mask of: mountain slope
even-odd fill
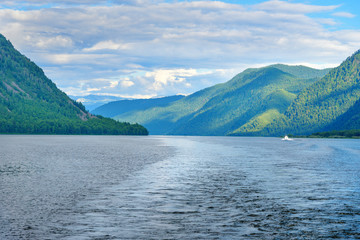
[[[182,95],[174,95],[176,96],[162,97],[163,98],[144,99],[124,100],[114,101],[103,105],[90,112],[93,114],[101,115],[105,117],[112,117],[133,111],[141,111],[152,108],[155,106],[160,107],[168,106],[172,102],[179,100],[185,96]]]
[[[335,130],[345,130],[356,129],[360,129],[360,99],[355,102],[353,106],[349,108],[346,112],[335,119],[335,121],[330,124],[323,129],[322,130],[330,131]]]
[[[0,133],[35,133],[82,134],[147,134],[147,130],[139,125],[131,125],[127,123],[120,123],[113,120],[94,116],[87,112],[83,105],[72,100],[63,92],[59,90],[53,82],[46,77],[42,69],[18,52],[6,38],[0,34]]]
[[[279,115],[273,113],[284,113],[284,112],[298,93],[304,88],[315,82],[322,76],[326,74],[329,70],[318,70],[300,66],[288,66],[278,64],[258,69],[248,69],[236,76],[228,82],[204,89],[175,102],[166,107],[156,107],[143,111],[136,111],[115,116],[114,118],[119,120],[133,122],[139,122],[148,128],[151,134],[170,134],[193,135],[223,135],[242,132],[246,133],[251,126],[249,121],[254,123],[256,116],[260,116],[270,110],[270,114],[266,114],[266,120],[256,126],[259,131],[272,122],[274,116],[276,119]]]
[[[360,129],[360,105],[359,101],[360,97],[360,51],[358,51],[348,58],[338,67],[332,70],[325,76],[321,79],[302,91],[291,104],[279,121],[275,121],[268,126],[260,135],[269,134],[271,135],[284,133],[301,134],[308,134],[319,131],[351,129]]]
[[[231,132],[230,135],[234,135],[239,134],[246,135],[260,131],[275,120],[280,118],[282,113],[284,112],[295,98],[296,94],[288,92],[282,89],[274,92],[265,98],[264,103],[258,107],[253,109],[252,110],[254,117],[247,122],[247,123],[243,125],[239,128]]]

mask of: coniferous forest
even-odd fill
[[[43,70],[15,49],[12,45],[4,36],[0,35],[0,133],[46,134],[98,134],[147,135],[148,131],[142,125],[119,122],[111,119],[93,115],[88,112],[82,104],[72,100],[63,92],[59,90],[53,82],[45,76]]]
[[[309,134],[320,131],[347,130],[356,129],[360,129],[360,110],[359,106],[360,92],[360,51],[358,51],[348,58],[338,67],[333,69],[321,79],[302,91],[294,100],[279,120],[272,122],[263,132],[263,134],[272,134],[282,132],[290,132],[295,135],[300,134]]]
[[[266,136],[279,136],[287,134],[300,135],[307,135],[317,132],[360,129],[360,51],[357,51],[343,62],[340,66],[333,69],[318,70],[302,66],[290,66],[277,64],[261,68],[248,69],[239,74],[229,81],[199,91],[164,106],[154,106],[145,110],[135,110],[122,113],[110,108],[111,103],[100,108],[114,114],[110,117],[123,121],[138,122],[146,127],[152,134],[200,135]]]

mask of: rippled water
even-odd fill
[[[193,239],[360,239],[360,140],[298,139],[286,142],[276,138],[189,137],[154,137],[64,136],[0,136],[0,239]]]

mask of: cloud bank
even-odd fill
[[[328,66],[337,64],[359,48],[360,36],[360,29],[348,30],[340,29],[337,17],[356,20],[357,15],[339,10],[340,5],[319,6],[288,1],[272,0],[257,4],[240,5],[216,1],[166,2],[158,1],[130,1],[54,0],[43,1],[37,0],[1,2],[0,17],[0,32],[13,42],[14,46],[41,66],[49,77],[56,82],[59,87],[71,95],[106,94],[129,96],[158,96],[182,93],[190,93],[226,80],[247,67],[254,67],[278,62],[291,64],[304,63],[314,66],[322,64]],[[21,1],[22,5],[12,6]],[[322,14],[314,18],[313,14]]]

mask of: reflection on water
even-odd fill
[[[53,136],[50,141],[45,137],[37,144],[21,139],[21,149],[28,153],[16,153],[17,157],[13,161],[1,160],[0,165],[1,193],[0,201],[7,203],[1,207],[0,233],[8,239],[28,238],[47,239],[257,239],[360,239],[360,145],[358,140],[332,140],[300,139],[290,142],[285,142],[275,138],[188,137],[97,137],[66,137],[66,141]],[[8,149],[2,157],[10,158],[14,152]],[[35,144],[38,153],[31,152]],[[21,137],[13,137],[15,144]],[[4,141],[5,136],[1,136],[0,141]],[[21,205],[22,211],[16,210]]]

